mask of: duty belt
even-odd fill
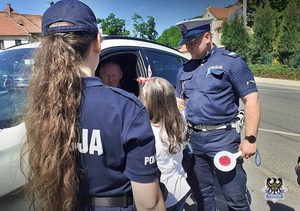
[[[133,196],[131,190],[130,192],[115,196],[105,197],[94,197],[90,196],[86,197],[80,197],[79,200],[80,203],[98,205],[96,206],[115,207],[121,207],[126,208],[129,206],[134,204],[133,200]]]
[[[225,129],[229,129],[236,128],[236,123],[235,121],[231,121],[231,122],[215,125],[206,125],[202,124],[198,125],[193,125],[189,122],[187,123],[188,127],[192,128],[194,130],[199,131],[203,131],[205,132],[213,130]]]

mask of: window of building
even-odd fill
[[[21,40],[15,40],[15,45],[21,45]]]
[[[0,40],[0,50],[4,50],[4,40]]]

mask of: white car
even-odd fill
[[[19,122],[26,97],[26,87],[28,84],[28,77],[32,63],[32,52],[38,47],[39,43],[32,43],[10,48],[0,52],[0,170],[0,197],[9,193],[25,184],[25,178],[20,171],[19,165],[20,159],[20,149],[25,140],[26,130],[24,123]],[[123,72],[123,76],[121,84],[121,88],[138,96],[140,87],[139,83],[135,81],[138,76],[147,77],[150,75],[163,77],[170,81],[175,86],[176,76],[178,71],[182,64],[188,60],[188,58],[175,49],[153,42],[135,38],[112,36],[104,36],[100,58],[100,63],[106,60],[113,60],[119,63]]]
[[[20,151],[22,144],[25,140],[26,132],[24,123],[20,121],[21,113],[26,97],[26,89],[25,89],[28,77],[29,70],[33,59],[31,57],[32,53],[38,45],[38,43],[29,44],[16,47],[0,52],[0,170],[0,197],[24,185],[25,183],[25,177],[21,172],[19,167],[20,161]]]

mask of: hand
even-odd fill
[[[244,140],[239,146],[238,151],[242,151],[242,153],[241,157],[244,158],[248,159],[249,158],[256,154],[257,147],[256,143],[251,143],[247,140]]]
[[[185,107],[185,100],[184,100],[180,98],[176,98],[177,102],[177,107],[178,105],[179,110],[183,110]]]

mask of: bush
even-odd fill
[[[270,65],[254,64],[249,64],[250,69],[252,70],[253,74],[255,77],[270,78],[280,79],[295,80],[300,80],[300,68],[292,68],[285,65],[278,65],[274,64]]]

